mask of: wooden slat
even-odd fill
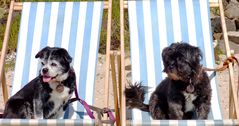
[[[126,126],[126,102],[125,95],[122,94],[124,94],[125,84],[125,57],[124,36],[124,0],[120,0],[120,38],[121,46],[120,44],[121,60],[121,95],[122,93],[121,98],[121,122],[122,126]]]
[[[118,88],[119,96],[118,94],[119,98],[120,99],[121,99],[122,93],[121,94],[122,86],[121,88],[122,83],[121,76],[121,57],[120,52],[118,52],[117,59],[118,73],[118,85],[119,83]],[[119,104],[121,105],[121,100],[119,100]]]
[[[14,10],[18,11],[22,10],[23,3],[21,2],[15,2],[14,5]],[[104,3],[104,9],[108,9],[109,7],[108,3],[109,4],[108,0],[107,2],[106,0]]]
[[[6,81],[5,71],[3,67],[3,69],[4,73],[3,71],[2,82],[2,87],[3,93],[4,103],[6,103],[8,99],[9,95],[8,97],[8,90],[7,86]]]
[[[116,76],[116,70],[115,63],[116,65],[115,61],[115,57],[117,56],[116,52],[111,52],[110,58],[111,66],[112,79],[113,87],[114,100],[115,110],[116,120],[116,124],[117,126],[121,126],[120,124],[120,120],[119,107],[118,104],[119,106],[118,100],[119,102],[118,95],[117,83]]]
[[[104,90],[105,90],[104,97],[104,101],[105,105],[103,106],[108,107],[109,105],[109,70],[110,66],[109,68],[110,60],[110,50],[111,34],[111,29],[112,13],[112,0],[109,0],[108,8],[107,27],[107,33],[106,48],[106,60],[105,75],[105,83],[104,87],[105,85]]]
[[[4,73],[5,75],[4,71],[5,73],[4,68],[5,60],[7,49],[9,37],[10,29],[12,20],[13,10],[14,1],[12,0],[10,4],[9,13],[8,15],[6,27],[4,37],[1,53],[0,64],[0,75],[2,87],[4,97],[4,101],[5,103],[8,97],[8,94],[6,88],[7,90],[6,86],[6,83],[5,84],[3,83],[7,81],[5,79]]]
[[[217,2],[210,2],[210,7],[213,7],[211,8],[215,7],[219,7],[219,3]]]

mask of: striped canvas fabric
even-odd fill
[[[212,42],[212,37],[209,14],[210,14],[209,5],[209,0],[143,0],[133,1],[129,0],[128,3],[129,23],[130,31],[130,41],[132,72],[132,83],[141,81],[145,85],[151,87],[150,89],[154,90],[157,85],[166,77],[166,74],[162,72],[163,70],[163,66],[161,54],[162,50],[173,42],[181,42],[181,41],[190,43],[192,45],[197,46],[202,50],[203,54],[203,59],[202,63],[204,67],[213,68],[214,66],[214,56]],[[209,119],[222,119],[222,114],[219,101],[220,101],[217,90],[217,87],[215,78],[211,78],[212,96],[212,106],[211,111],[209,115]],[[151,122],[151,119],[148,113],[143,112],[135,108],[132,112],[132,117],[133,123],[140,123]],[[152,92],[151,90],[146,96],[146,102],[144,103],[148,103],[149,98]],[[210,71],[208,74],[211,75]]]
[[[80,98],[84,99],[88,104],[93,105],[95,72],[98,54],[99,41],[102,18],[104,2],[41,2],[35,3],[25,2],[23,5],[20,28],[18,43],[16,64],[15,69],[15,73],[13,83],[13,88],[11,94],[14,94],[30,81],[37,76],[39,72],[40,64],[35,57],[38,51],[46,46],[55,47],[61,47],[66,49],[73,58],[72,64],[76,73],[76,79],[78,91]],[[85,120],[90,119],[86,113],[82,105],[78,102],[74,102],[63,118],[83,119]]]
[[[0,119],[0,124],[4,126],[10,126],[8,125],[15,126],[86,126],[86,124],[82,124],[82,121],[81,121],[77,119],[71,119],[51,120],[52,119],[46,120],[35,120],[17,119]],[[149,124],[145,124],[145,126],[151,125],[152,126],[156,125],[159,126],[167,125],[178,126],[176,125],[183,126],[198,126],[196,125],[205,126],[216,126],[220,125],[231,126],[235,126],[239,125],[239,121],[237,120],[219,120],[211,121],[205,120],[195,121],[197,120],[184,121],[170,120],[170,122],[167,120],[158,121],[154,120]],[[137,123],[136,124],[132,124],[133,125],[141,125]],[[128,125],[132,125],[130,124],[128,124]]]

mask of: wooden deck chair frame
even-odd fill
[[[120,54],[117,55],[121,57],[116,59],[120,60],[121,61],[118,61],[118,66],[120,66],[119,71],[119,75],[120,77],[118,82],[119,90],[119,96],[121,97],[114,97],[119,100],[120,115],[121,125],[124,126],[126,125],[126,105],[124,93],[125,85],[126,82],[125,81],[125,57],[124,38],[124,9],[127,9],[128,7],[127,1],[121,0],[120,1],[120,42],[121,40],[120,49]],[[229,64],[229,77],[230,81],[229,88],[229,95],[230,99],[229,104],[229,118],[232,119],[238,119],[239,117],[239,112],[238,101],[236,92],[237,90],[237,86],[236,88],[234,77],[232,64]],[[219,8],[220,12],[221,19],[222,25],[223,35],[225,42],[226,52],[226,56],[229,57],[231,56],[231,53],[228,40],[227,30],[225,22],[225,18],[223,8],[222,0],[210,0],[210,7],[213,8]],[[115,57],[116,55],[116,53],[111,53],[112,55],[110,56]]]
[[[4,37],[3,44],[1,52],[0,65],[0,73],[3,96],[4,102],[5,104],[8,99],[9,95],[6,82],[5,72],[4,67],[7,50],[10,31],[12,20],[13,15],[14,11],[21,11],[22,9],[22,5],[24,5],[20,2],[15,2],[15,0],[11,0],[10,5],[5,32]],[[111,37],[111,33],[112,7],[112,0],[109,0],[104,2],[104,9],[107,9],[108,16],[107,19],[107,31],[106,50],[106,63],[105,72],[106,70],[105,77],[105,94],[104,102],[106,107],[108,107],[109,103],[108,104],[109,98],[108,100],[109,90],[109,77],[110,59],[110,47]],[[120,121],[118,117],[115,124],[119,125]],[[116,113],[117,116],[119,114],[117,110]]]

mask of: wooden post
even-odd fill
[[[7,17],[7,22],[5,31],[3,43],[1,52],[0,65],[0,74],[1,82],[0,82],[2,85],[3,94],[4,98],[4,102],[6,102],[7,99],[5,98],[8,98],[8,92],[6,86],[6,82],[4,85],[3,80],[4,82],[3,77],[4,79],[6,78],[2,75],[5,74],[2,72],[5,72],[4,69],[5,60],[7,49],[9,37],[10,29],[12,20],[13,10],[14,4],[14,0],[11,0],[9,11],[8,18]]]
[[[2,80],[2,88],[3,92],[1,93],[3,93],[4,103],[6,103],[8,99],[9,95],[8,97],[8,88],[7,87],[6,80],[5,71],[4,73],[3,71]],[[4,71],[4,67],[3,70]]]
[[[121,56],[120,53],[118,56],[117,54],[117,59],[118,73],[118,85],[119,83],[118,88],[119,95],[118,95],[120,100],[121,99],[122,93],[121,92],[122,89],[121,88],[122,83],[121,80],[122,82],[121,77],[121,58],[120,60]],[[121,106],[121,100],[120,101],[119,99],[119,103]],[[123,69],[123,68],[122,67],[122,69]]]
[[[125,84],[125,58],[124,41],[124,0],[120,0],[120,38],[121,46],[120,44],[121,51],[120,49],[121,53],[121,95],[122,93],[121,100],[121,124],[122,126],[126,126],[126,105],[125,96],[122,94],[124,94]]]
[[[112,75],[111,73],[112,77],[113,88],[114,100],[115,110],[116,120],[116,124],[117,126],[121,126],[120,123],[120,119],[119,108],[118,103],[119,105],[118,100],[119,102],[118,97],[117,85],[116,74],[115,59],[115,58],[117,54],[114,52],[112,53],[111,53],[110,57],[111,65],[111,69],[112,73],[111,71]]]
[[[229,118],[236,118],[236,120],[239,116],[239,112],[238,101],[237,96],[235,83],[233,71],[232,65],[230,62],[229,67],[229,75],[230,79],[229,92],[230,103],[229,104]],[[219,7],[221,19],[222,28],[223,32],[223,35],[225,43],[226,53],[227,57],[230,57],[231,55],[230,47],[229,46],[227,30],[225,20],[224,11],[223,7],[222,0],[219,0]],[[234,115],[235,114],[237,115]]]
[[[110,65],[109,67],[110,61],[110,50],[111,34],[111,28],[112,12],[112,0],[109,0],[108,3],[108,10],[107,31],[106,52],[106,62],[105,73],[106,71],[105,76],[105,94],[104,94],[105,96],[104,101],[105,105],[103,106],[108,107],[109,105],[109,71]]]

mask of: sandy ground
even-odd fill
[[[94,94],[95,96],[94,105],[98,107],[105,107],[104,100],[104,94],[105,90],[104,90],[105,66],[105,56],[99,54],[98,62],[97,67],[96,79],[95,84],[95,90]],[[229,75],[227,70],[226,70],[222,72],[218,72],[217,75],[216,80],[217,78],[219,90],[222,110],[223,111],[223,115],[225,119],[228,119],[228,115],[229,107],[228,102],[229,104]],[[110,92],[109,99],[109,106],[107,107],[114,108],[114,104],[112,86],[112,81],[110,78],[109,83],[109,94]],[[11,90],[12,77],[14,74],[15,73],[11,70],[6,73],[8,89]],[[237,85],[238,81],[238,68],[237,66],[233,66],[237,69],[234,69],[235,77],[235,82]],[[3,110],[4,106],[2,94],[0,91],[0,98],[1,96],[0,103],[0,110]],[[129,56],[126,56],[126,64],[124,65],[128,66],[130,63],[130,61]],[[130,70],[126,70],[127,79],[129,76]],[[236,54],[236,56],[239,60],[239,54]],[[220,59],[223,60],[223,58]]]

